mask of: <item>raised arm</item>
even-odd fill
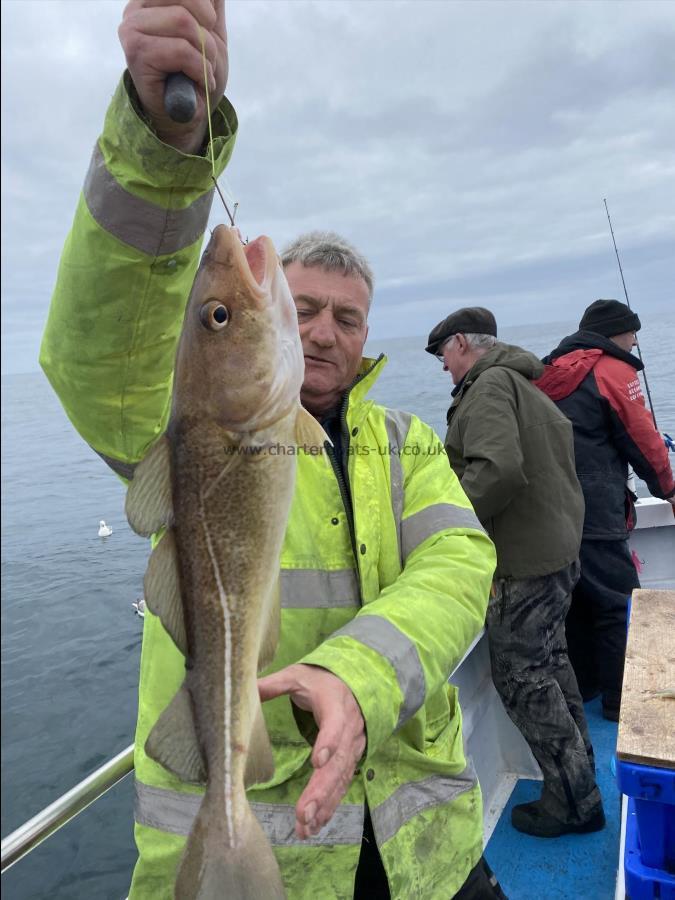
[[[188,155],[163,142],[155,132],[139,93],[151,104],[162,96],[162,76],[177,64],[167,56],[162,63],[163,30],[181,25],[174,20],[162,25],[166,10],[161,4],[144,8],[135,0],[126,9],[123,41],[140,86],[138,92],[129,72],[124,75],[109,107],[102,136],[97,141],[71,230],[64,246],[40,355],[40,363],[79,433],[121,475],[125,477],[166,425],[175,353],[184,308],[197,266],[213,194],[211,162],[204,156]],[[227,100],[222,97],[211,115],[217,171],[222,171],[232,151],[237,126],[236,115]],[[224,28],[222,13],[212,21],[210,47],[219,46],[220,86],[225,82],[226,54],[224,39],[218,44],[212,32],[216,26]],[[186,31],[193,37],[198,25],[189,9],[211,5],[190,1],[185,10],[191,22]],[[153,69],[157,76],[153,87],[151,76],[142,73]],[[200,135],[206,126],[202,116]]]
[[[119,31],[119,38],[125,53],[129,72],[145,115],[160,140],[186,153],[197,153],[204,142],[207,131],[205,92],[208,87],[211,109],[217,105],[225,90],[228,72],[228,60],[224,0],[160,0],[130,0],[125,9]],[[172,121],[164,110],[164,93],[167,74],[182,71],[194,81],[197,87],[197,111],[192,121],[183,125]],[[204,68],[202,54],[202,39],[207,63],[208,85],[204,84]]]

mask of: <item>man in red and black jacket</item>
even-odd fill
[[[552,353],[543,359],[547,369],[536,383],[573,423],[577,475],[583,490],[586,508],[580,556],[581,572],[566,622],[569,656],[576,674],[582,696],[586,701],[601,692],[604,717],[618,721],[625,650],[627,601],[639,581],[628,546],[628,534],[633,525],[633,499],[627,486],[628,466],[646,483],[651,494],[675,504],[675,485],[666,447],[645,405],[638,375],[644,364],[631,353],[641,322],[628,306],[614,299],[598,299],[584,311],[577,333],[566,337]]]

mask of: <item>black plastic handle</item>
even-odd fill
[[[187,123],[191,121],[195,114],[197,106],[197,96],[194,82],[181,71],[167,76],[165,85],[164,104],[166,112],[173,121],[180,123]]]

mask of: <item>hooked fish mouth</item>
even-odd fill
[[[278,259],[271,239],[264,235],[245,245],[241,241],[238,228],[219,225],[214,230],[204,255],[212,263],[237,270],[254,294],[262,299],[273,279]]]

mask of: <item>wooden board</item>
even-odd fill
[[[675,590],[655,590],[641,589],[633,592],[623,685],[617,751],[619,758],[642,764],[675,769],[675,700],[657,695],[664,691],[675,692]]]

